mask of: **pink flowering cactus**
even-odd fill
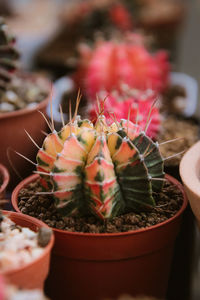
[[[123,83],[127,84],[131,88],[142,90],[151,89],[160,94],[168,85],[170,67],[167,53],[164,51],[159,51],[153,55],[145,47],[142,43],[136,43],[134,34],[131,42],[130,35],[128,40],[122,42],[108,41],[98,42],[95,49],[92,51],[89,47],[85,45],[81,47],[81,58],[80,67],[75,77],[78,85],[82,87],[82,89],[92,100],[96,99],[96,95],[99,91],[104,90],[110,92],[113,90],[121,91],[121,86]],[[78,80],[83,77],[85,81]],[[137,36],[137,42],[138,40],[138,34]]]
[[[156,138],[160,128],[160,118],[159,109],[154,104],[155,96],[152,91],[138,92],[137,90],[135,95],[126,95],[125,93],[121,94],[115,91],[107,96],[104,102],[103,106],[105,106],[100,108],[105,111],[105,115],[107,119],[108,124],[113,122],[114,117],[118,122],[122,119],[127,119],[130,114],[130,119],[133,123],[137,123],[140,130],[146,130],[146,134],[153,139]],[[91,102],[89,106],[89,116],[91,120],[96,121],[97,117],[96,113],[99,109],[96,103]],[[151,110],[151,116],[148,115]],[[106,93],[104,95],[101,99],[105,97]],[[149,118],[149,124],[147,123]],[[100,105],[102,106],[102,101]],[[114,111],[114,114],[111,113]]]

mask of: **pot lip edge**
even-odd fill
[[[185,188],[186,187],[194,194],[198,197],[200,197],[200,193],[198,189],[198,187],[200,183],[200,176],[198,179],[197,171],[196,166],[197,168],[198,163],[200,160],[200,154],[198,154],[198,153],[200,149],[200,141],[198,141],[188,149],[181,160],[179,169],[180,171],[180,175],[184,184]],[[189,169],[188,167],[188,163],[190,167]],[[199,166],[199,170],[200,172],[200,168]]]
[[[55,240],[54,231],[53,234],[52,233],[51,238],[47,246],[45,246],[45,248],[42,254],[38,257],[29,262],[22,266],[7,270],[8,271],[0,271],[0,275],[7,276],[13,275],[16,273],[21,272],[27,269],[40,261],[41,261],[46,257],[44,256],[51,255],[51,251],[54,245]],[[24,218],[25,215],[25,217],[31,224],[32,219],[34,219],[35,225],[39,227],[36,223],[44,223],[40,225],[46,225],[43,227],[47,227],[51,228],[49,226],[40,220],[39,220],[28,215],[27,215],[17,212],[2,210],[4,214],[11,214],[11,215],[20,217]],[[31,218],[26,218],[27,216]]]
[[[47,96],[40,102],[34,107],[29,109],[26,107],[22,109],[11,111],[13,112],[0,113],[0,121],[4,119],[10,118],[19,117],[22,115],[25,115],[33,112],[36,111],[43,109],[48,103],[51,96],[52,84],[51,80],[45,76],[43,76],[39,74],[39,76],[43,78],[43,81],[44,79],[46,83],[49,88],[47,89],[49,90]],[[26,73],[25,74],[26,77],[33,76],[33,79],[35,75],[37,75],[38,74]]]
[[[64,233],[75,237],[89,237],[93,238],[104,237],[104,238],[125,236],[134,234],[141,234],[142,232],[151,231],[158,228],[168,224],[181,215],[187,207],[188,201],[186,194],[182,185],[178,180],[171,176],[167,174],[165,175],[169,180],[169,181],[176,185],[177,185],[183,196],[183,201],[182,205],[179,210],[178,210],[174,216],[158,224],[148,227],[130,231],[125,232],[113,233],[91,233],[73,232],[65,231],[67,230],[58,229],[51,227],[55,234],[62,234]],[[18,207],[17,201],[17,197],[19,192],[23,186],[28,184],[40,176],[37,174],[33,174],[22,181],[16,186],[12,193],[11,200],[11,202],[15,210],[19,213],[21,213],[21,212]]]
[[[2,179],[3,182],[1,186],[0,187],[0,194],[5,191],[7,187],[10,180],[10,175],[7,168],[4,165],[0,163],[0,173],[1,173],[3,178]]]

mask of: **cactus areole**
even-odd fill
[[[41,193],[53,195],[56,206],[64,215],[88,215],[92,214],[101,219],[111,218],[127,212],[146,210],[156,205],[153,196],[153,192],[159,192],[162,188],[164,174],[163,167],[163,161],[159,149],[158,144],[153,142],[144,132],[139,130],[138,126],[128,120],[117,121],[108,126],[104,115],[100,114],[94,127],[88,119],[83,120],[78,116],[62,128],[60,132],[53,131],[45,138],[42,148],[38,151],[37,158],[37,173],[39,173],[41,178],[41,183],[45,191]]]

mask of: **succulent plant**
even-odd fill
[[[25,108],[32,109],[48,95],[48,88],[47,84],[46,79],[44,79],[38,74],[29,75],[19,68],[18,57],[19,59],[19,53],[15,46],[15,37],[11,35],[8,27],[4,21],[4,19],[0,17],[0,113],[6,113]]]
[[[17,67],[17,63],[16,62],[19,56],[19,55],[18,51],[14,48],[15,38],[11,36],[5,23],[3,18],[0,18],[0,90],[6,90],[9,82],[11,81],[13,71],[15,71]]]
[[[105,89],[108,92],[115,90],[121,91],[122,84],[126,84],[131,88],[143,90],[150,88],[158,93],[162,92],[168,85],[169,73],[169,65],[167,53],[164,51],[159,51],[152,55],[142,44],[138,44],[135,40],[135,36],[129,35],[128,39],[120,42],[111,40],[109,41],[99,41],[93,51],[86,45],[80,47],[81,56],[79,69],[75,75],[75,79],[77,82],[92,100],[96,99],[96,94]],[[81,81],[83,77],[85,81]]]
[[[101,219],[111,218],[127,211],[138,211],[147,209],[156,205],[153,196],[153,191],[159,191],[162,187],[164,174],[163,167],[163,159],[160,153],[158,144],[146,135],[145,131],[140,130],[138,125],[124,119],[116,121],[109,125],[102,111],[100,111],[95,126],[87,119],[82,120],[79,116],[74,116],[69,123],[57,133],[52,127],[52,133],[46,136],[42,148],[39,149],[37,156],[37,169],[36,173],[40,174],[42,187],[46,190],[39,193],[53,195],[57,208],[65,215],[85,215],[92,214]]]
[[[123,119],[130,115],[130,121],[138,124],[140,129],[144,131],[147,125],[146,121],[148,118],[149,111],[151,111],[151,122],[149,122],[149,126],[147,127],[146,134],[155,140],[160,129],[160,117],[159,108],[153,105],[157,98],[151,90],[142,91],[134,90],[128,90],[121,93],[114,91],[111,93],[107,93],[104,91],[100,92],[101,99],[107,99],[103,104],[106,118],[109,125],[113,120],[113,115],[110,113],[114,110],[114,116],[117,121],[120,121],[120,119]],[[88,113],[90,119],[96,121],[97,117],[98,106],[96,102],[91,102],[88,107]]]

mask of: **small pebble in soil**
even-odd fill
[[[47,246],[51,238],[52,234],[52,230],[49,228],[47,228],[43,227],[39,229],[37,238],[38,240],[38,244],[40,247],[44,247]]]

